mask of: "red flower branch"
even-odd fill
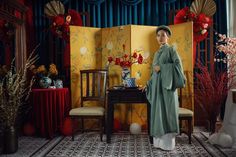
[[[108,62],[110,65],[113,61],[115,64],[116,65],[118,65],[122,67],[123,68],[127,68],[131,67],[132,64],[136,63],[140,64],[144,63],[143,60],[144,62],[143,56],[141,54],[137,54],[137,52],[135,51],[132,56],[127,55],[129,54],[124,54],[123,56],[119,57],[115,57],[109,56],[108,58]]]

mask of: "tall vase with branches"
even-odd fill
[[[38,58],[38,56],[33,54],[35,51],[37,47],[36,47],[32,53],[31,53],[26,62],[23,68],[18,71],[16,71],[12,63],[10,69],[6,74],[0,81],[0,118],[2,121],[5,131],[14,129],[16,124],[16,119],[17,117],[20,113],[22,107],[26,107],[24,106],[28,103],[25,103],[29,96],[34,80],[34,78],[32,78],[29,83],[27,76],[27,72],[30,67],[30,66],[34,64]],[[9,150],[4,150],[8,153],[13,153],[17,150],[18,144],[16,135],[14,135],[15,139],[11,140],[7,139],[9,134],[5,133],[5,148]],[[16,147],[13,148],[8,148],[6,145],[8,145],[8,144]],[[17,142],[14,144],[8,142]]]
[[[195,75],[197,82],[195,90],[195,100],[200,106],[206,114],[210,125],[210,131],[213,133],[215,130],[215,125],[216,119],[220,112],[221,105],[224,104],[229,90],[236,87],[236,69],[235,71],[236,63],[236,38],[231,38],[221,34],[217,34],[218,40],[216,44],[215,63],[222,62],[222,64],[226,64],[227,69],[220,71],[210,72],[207,67],[198,62],[195,67],[200,71]]]

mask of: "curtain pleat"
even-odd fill
[[[98,5],[104,2],[106,0],[84,0],[85,2],[89,4]]]
[[[133,19],[133,23],[135,24],[138,24],[137,11],[137,5],[133,6],[134,9],[133,10],[133,17],[132,15]]]
[[[143,0],[120,0],[121,2],[122,3],[126,5],[136,5],[140,3],[141,1],[145,1]]]
[[[101,27],[101,16],[100,12],[101,14],[101,9],[99,8],[101,8],[99,4],[97,7],[97,17],[96,15],[97,19],[97,26],[100,27]]]
[[[26,28],[24,23],[21,27],[17,29],[15,34],[16,38],[15,43],[15,58],[16,58],[15,62],[16,70],[18,71],[22,68],[23,68],[25,63],[26,63],[27,54],[26,43]]]
[[[120,3],[118,2],[116,2],[117,6],[116,11],[117,9],[116,14],[117,14],[116,25],[119,26],[120,24],[121,19],[120,14]],[[114,16],[115,16],[115,15],[114,14]]]
[[[111,0],[109,1],[107,2],[109,2],[108,5],[109,6],[108,9],[108,17],[109,15],[108,19],[109,17],[108,24],[109,22],[108,26],[111,27],[113,26],[113,8],[112,10],[113,6],[113,2],[112,4],[113,1]]]

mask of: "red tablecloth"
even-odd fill
[[[49,138],[52,138],[54,134],[57,130],[59,130],[63,123],[65,116],[67,116],[70,109],[71,108],[70,103],[69,91],[68,88],[61,88],[59,89],[32,89],[32,97],[33,113],[32,113],[34,121],[35,126],[37,130],[40,134],[41,136]]]

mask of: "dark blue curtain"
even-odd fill
[[[171,10],[177,10],[187,6],[191,5],[192,0],[60,0],[65,6],[66,10],[69,9],[74,9],[80,12],[89,12],[90,15],[91,27],[102,27],[100,28],[108,27],[131,24],[144,25],[149,25],[156,26],[164,24],[167,25],[171,23],[173,19],[170,19],[169,16]],[[34,17],[37,42],[41,44],[40,48],[38,52],[40,56],[40,64],[48,64],[52,61],[61,67],[63,60],[63,53],[64,43],[59,39],[54,38],[49,31],[50,23],[49,19],[46,18],[43,12],[44,5],[50,0],[42,0],[38,1],[34,1]],[[217,11],[214,17],[214,30],[222,33],[226,33],[226,1],[222,0],[215,0],[217,7]],[[85,17],[82,18],[85,24]]]
[[[109,27],[123,25],[131,24],[146,25],[154,25],[167,24],[170,22],[168,21],[169,15],[169,10],[172,10],[182,8],[186,6],[190,6],[191,2],[190,0],[174,0],[170,1],[166,0],[96,0],[82,0],[78,1],[74,0],[65,0],[63,2],[67,9],[68,8],[74,9],[80,12],[89,12],[91,17],[91,27]]]

